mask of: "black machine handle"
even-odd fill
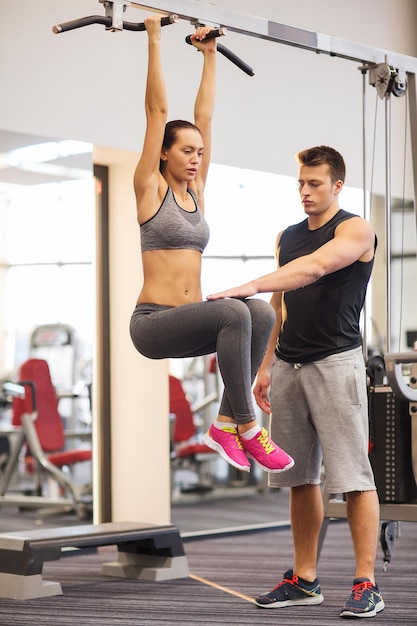
[[[250,76],[254,76],[254,72],[252,68],[236,55],[229,49],[221,44],[217,44],[217,51],[227,58],[243,71]],[[222,36],[228,33],[226,28],[220,28],[210,31],[206,37],[206,39],[209,39]],[[186,43],[192,45],[191,36],[192,35],[188,35],[185,39]]]
[[[217,48],[218,52],[227,58],[238,67],[243,71],[250,76],[254,76],[254,70],[228,48],[221,44],[218,44]]]
[[[112,16],[107,16],[93,15],[52,26],[52,31],[56,34],[94,24],[100,24],[110,28],[112,27]],[[144,23],[127,22],[123,21],[123,29],[134,31],[143,31],[147,29]],[[172,13],[172,15],[161,18],[161,26],[166,26],[177,22],[179,19],[178,15]]]

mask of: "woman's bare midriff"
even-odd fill
[[[155,250],[142,253],[144,283],[136,303],[149,303],[170,306],[177,306],[202,300],[201,285],[201,262],[202,256],[199,251],[189,250]]]

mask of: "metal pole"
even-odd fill
[[[417,228],[417,83],[415,74],[410,74],[407,76],[408,82],[408,96],[410,128],[413,171],[414,191],[414,211],[416,223],[416,230]]]
[[[386,350],[389,354],[391,350],[391,100],[389,95],[385,100],[385,155],[386,177],[385,219],[386,257],[386,279],[387,301],[386,339]]]
[[[363,80],[362,87],[362,148],[363,152],[362,156],[363,162],[362,166],[363,170],[363,210],[364,218],[370,221],[370,212],[367,200],[366,162],[366,78],[367,74],[365,69],[361,68]],[[367,361],[368,355],[368,321],[367,316],[368,292],[367,294],[363,309],[363,353],[365,361]]]

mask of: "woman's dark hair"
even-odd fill
[[[317,146],[301,151],[296,154],[296,159],[299,164],[311,167],[326,164],[328,165],[331,178],[333,183],[340,180],[344,183],[346,171],[344,160],[340,153],[328,146]]]
[[[165,127],[165,131],[163,140],[162,149],[169,150],[176,141],[178,135],[178,131],[182,129],[191,129],[195,130],[201,134],[200,130],[197,126],[190,122],[182,120],[174,120],[167,123]],[[163,173],[165,163],[161,158],[160,163],[160,172]]]

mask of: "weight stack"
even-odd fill
[[[407,503],[416,496],[416,485],[413,472],[411,454],[411,418],[409,414],[409,403],[397,399],[389,386],[382,386],[369,387],[369,414],[370,438],[369,455],[373,470],[380,503]]]

